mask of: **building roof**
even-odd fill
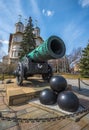
[[[33,29],[39,29],[39,30],[41,29],[37,26]]]
[[[43,43],[45,41],[41,38],[43,37],[38,36],[40,37],[33,37],[36,39],[41,39]]]
[[[18,22],[14,25],[23,25],[23,23],[19,21],[20,22]]]
[[[15,32],[13,35],[21,34],[22,36],[23,32],[17,31],[19,32]]]

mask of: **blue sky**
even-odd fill
[[[28,19],[30,15],[31,16],[33,20],[33,24],[35,25],[35,20],[39,21],[38,22],[38,26],[40,27],[41,31],[41,37],[45,40],[51,35],[56,35],[60,37],[64,40],[66,47],[66,54],[70,54],[73,49],[76,48],[80,47],[84,47],[86,46],[89,39],[89,0],[0,0],[0,40],[3,44],[2,50],[7,54],[8,46],[8,42],[10,33],[14,33],[15,29],[15,23],[18,22],[18,15],[21,14],[22,16],[22,22],[25,23],[25,19]]]

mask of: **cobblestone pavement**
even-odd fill
[[[38,122],[36,123],[22,123],[10,121],[0,121],[0,130],[81,130],[80,128],[80,126],[85,128],[83,129],[82,130],[89,130],[89,125],[86,124],[86,120],[84,120],[86,119],[82,120],[77,123],[76,123],[72,120],[73,121],[69,120],[66,120],[60,121],[60,124],[59,121],[53,122],[47,122],[43,124]],[[26,104],[15,106],[8,106],[6,92],[5,84],[0,84],[0,111],[3,111],[3,114],[7,116],[7,115],[12,116],[22,115],[27,116],[26,113],[29,112],[29,117],[30,115],[30,111],[33,111],[34,109],[34,112],[36,108],[32,107],[32,110],[28,103]],[[87,99],[88,103],[88,104],[85,105],[89,106],[89,85],[85,85],[88,84],[89,84],[89,81],[87,80],[83,80],[84,83],[83,84],[80,80],[80,89],[81,87],[80,91],[78,86],[79,84],[77,79],[67,79],[68,84],[71,84],[72,86],[73,91],[75,91],[78,95],[79,93],[82,100],[80,101],[83,102],[83,99]],[[87,121],[89,124],[89,113],[87,117]],[[34,115],[36,114],[33,112],[33,116]],[[86,126],[86,128],[84,125],[85,122]],[[37,110],[36,110],[37,112],[39,111]],[[64,127],[67,126],[66,128]]]
[[[89,80],[82,80],[80,78],[80,85],[81,89],[84,88],[88,88],[89,90]],[[68,84],[71,84],[73,86],[77,86],[78,87],[79,86],[78,79],[67,79]],[[81,82],[83,81],[84,83]],[[87,84],[87,85],[86,86],[86,84]]]
[[[89,97],[89,80],[85,80],[71,79],[67,79],[68,84],[71,84],[72,85],[72,89],[76,92],[78,93],[86,96]],[[79,85],[79,81],[80,83],[80,88]]]

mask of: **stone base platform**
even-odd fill
[[[37,98],[38,97],[40,92],[44,89],[46,88],[50,88],[49,83],[45,82],[39,77],[34,77],[30,78],[30,80],[26,81],[23,82],[23,86],[19,86],[17,85],[15,80],[11,82],[13,83],[9,84],[5,84],[6,88],[7,99],[8,101],[8,105],[12,106],[13,105],[18,105],[24,103],[25,103],[35,97]],[[67,90],[71,90],[72,88],[71,84],[70,86],[69,84],[67,87]]]
[[[46,88],[50,88],[48,86],[46,87],[47,86],[43,87],[33,88],[34,87],[25,88],[27,87],[22,87],[16,86],[18,87],[9,86],[11,87],[8,87],[6,91],[7,95],[8,104],[9,106],[16,105],[23,103],[25,103],[30,100],[34,98],[34,97],[37,98],[42,90]]]
[[[13,105],[18,105],[24,103],[25,103],[31,99],[35,97],[38,97],[40,92],[44,89],[47,88],[48,88],[50,87],[45,85],[43,86],[33,85],[31,84],[27,86],[18,86],[14,84],[9,84],[7,85],[6,86],[6,91],[7,97],[8,105],[12,106]]]
[[[40,92],[44,89],[48,87],[43,88],[45,87],[43,87],[39,88],[41,87],[36,88],[30,87],[29,88],[23,87],[16,87],[14,88],[13,86],[11,87],[12,86],[8,87],[6,93],[7,91],[7,95],[8,105],[12,106],[10,105],[17,105],[23,103],[25,103],[31,99],[35,97],[38,97]]]
[[[14,82],[10,84],[5,84],[6,88],[7,99],[8,101],[8,105],[12,106],[13,105],[18,105],[24,103],[25,103],[31,99],[35,97],[38,97],[40,92],[44,89],[47,88],[49,88],[49,84],[48,83],[44,83],[44,81],[42,80],[35,79],[37,80],[33,79],[29,80],[31,81],[25,81],[23,84],[23,86],[20,86],[16,85],[16,82]]]

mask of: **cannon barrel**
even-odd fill
[[[47,62],[47,60],[54,59],[62,58],[65,54],[66,48],[64,43],[62,39],[56,36],[51,36],[38,47],[31,52],[29,53],[20,60],[20,62],[19,62],[15,72],[17,83],[18,85],[22,85],[23,81],[23,77],[24,79],[28,79],[26,78],[35,74],[40,74],[42,75],[42,79],[45,80],[49,81],[53,74],[52,69],[52,68]]]
[[[64,43],[62,39],[57,36],[51,36],[38,47],[31,52],[27,54],[28,57],[34,61],[38,61],[36,62],[41,61],[46,61],[51,59],[55,59],[62,58],[65,54],[66,48]]]

